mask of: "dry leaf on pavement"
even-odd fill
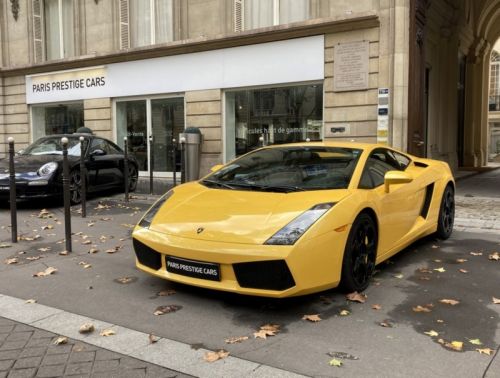
[[[152,344],[153,344],[159,341],[160,339],[161,338],[152,334],[149,334],[148,338],[151,345]]]
[[[95,329],[94,325],[91,323],[86,323],[79,327],[79,333],[84,334],[90,333],[94,331]]]
[[[88,239],[84,240],[80,243],[83,245],[88,245],[92,244],[92,241]]]
[[[92,267],[92,265],[84,261],[80,261],[78,264],[78,265],[83,266],[84,269],[87,269]]]
[[[228,355],[229,357],[229,352],[222,349],[214,352],[206,352],[203,358],[206,362],[214,362],[218,360],[226,358]]]
[[[463,342],[457,341],[453,341],[450,343],[445,342],[444,345],[446,347],[453,350],[458,351],[462,351],[463,347]]]
[[[170,296],[176,294],[176,291],[172,289],[167,289],[169,290],[164,290],[157,293],[157,296]]]
[[[335,359],[330,360],[329,363],[330,366],[340,367],[344,364],[343,363],[341,360],[337,359],[333,358]]]
[[[229,344],[233,344],[242,342],[249,339],[249,337],[247,336],[238,336],[240,337],[235,337],[227,338],[225,339],[225,343]]]
[[[114,330],[110,329],[105,329],[107,330],[104,330],[100,332],[100,336],[106,337],[114,335],[116,335],[116,332]]]
[[[367,297],[365,294],[359,293],[355,291],[356,292],[351,293],[346,295],[346,298],[351,301],[362,303],[365,303]]]
[[[460,258],[455,261],[458,263],[463,263],[469,261],[466,259]]]
[[[18,259],[16,258],[11,258],[6,260],[5,259],[5,264],[9,265],[13,264],[17,264],[18,263]]]
[[[500,304],[500,299],[493,297],[492,298],[493,304]]]
[[[466,274],[470,272],[469,271],[465,269],[459,269],[459,272]]]
[[[479,340],[481,339],[468,339],[469,342],[474,345],[483,345],[483,343]]]
[[[127,284],[134,281],[134,277],[130,277],[126,276],[127,277],[122,277],[117,279],[116,281],[119,283],[123,284]]]
[[[51,230],[55,227],[52,225],[45,225],[40,228],[43,230]]]
[[[427,273],[432,274],[432,270],[431,270],[428,268],[427,268],[421,267],[423,268],[418,268],[418,271],[421,273]]]
[[[343,309],[345,310],[340,311],[339,315],[342,316],[346,316],[350,315],[350,311]]]
[[[493,354],[494,350],[493,350],[489,348],[478,348],[475,350],[481,354],[485,354],[489,356]]]
[[[164,306],[161,306],[157,307],[153,314],[158,316],[170,313],[175,312],[181,309],[181,306],[175,305],[168,305]]]
[[[452,299],[442,299],[438,302],[445,304],[448,304],[454,306],[460,303],[459,301]]]
[[[105,252],[109,254],[112,254],[117,252],[123,247],[120,245],[118,245],[114,247],[106,250]]]
[[[11,247],[11,244],[4,243],[0,243],[0,248],[7,248]]]
[[[374,310],[379,310],[383,307],[379,304],[374,304],[370,307]]]
[[[432,337],[435,337],[439,335],[438,332],[434,331],[435,330],[431,330],[427,332],[425,332],[423,333]]]
[[[58,271],[57,269],[52,267],[49,267],[45,269],[45,271],[40,272],[33,274],[33,277],[44,277],[52,274]]]
[[[489,260],[500,261],[500,254],[497,252],[493,252],[495,253],[490,254],[488,257]]]
[[[403,274],[397,274],[393,276],[395,277],[394,278],[402,279],[404,276]]]
[[[481,252],[470,252],[470,255],[475,256],[481,256],[484,254]]]
[[[385,328],[393,328],[394,325],[393,325],[392,321],[391,321],[388,319],[385,320],[379,323],[379,325]]]
[[[29,256],[31,257],[26,257],[26,260],[31,261],[39,260],[42,256]]]
[[[59,255],[64,256],[68,255],[69,252],[66,250],[62,250],[64,251],[59,252]]]
[[[446,272],[446,270],[442,267],[433,269],[435,271],[442,273]]]
[[[88,252],[90,254],[94,254],[99,252],[99,249],[95,248],[91,248]]]
[[[255,332],[254,333],[254,338],[259,338],[266,339],[268,335],[269,336],[275,336],[280,330],[280,325],[274,324],[264,324],[266,325],[260,327],[259,331]]]
[[[432,311],[431,309],[430,309],[426,306],[417,305],[417,306],[412,308],[414,312],[418,312],[416,313],[423,312],[428,313]]]
[[[66,344],[68,342],[68,338],[64,336],[61,336],[57,338],[53,343],[53,344],[57,345]]]
[[[312,322],[319,322],[323,319],[320,318],[319,314],[313,314],[309,315],[304,315],[302,318],[302,320],[306,320]]]
[[[36,303],[36,300],[34,299],[29,299],[24,302],[27,304],[31,304]]]

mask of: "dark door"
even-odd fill
[[[123,155],[118,156],[114,150],[110,148],[110,144],[105,140],[98,138],[93,138],[89,154],[89,164],[91,172],[95,177],[88,179],[92,182],[93,181],[95,186],[102,187],[107,187],[115,185],[121,180],[120,160],[120,156],[123,160]]]
[[[464,164],[464,146],[465,124],[465,96],[466,74],[466,58],[463,54],[459,54],[458,61],[459,59],[459,66],[458,89],[458,106],[457,145],[457,152],[458,164],[461,168]]]

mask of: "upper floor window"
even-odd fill
[[[74,0],[33,0],[32,4],[33,8],[33,28],[35,61],[60,59],[76,55],[75,40],[75,24],[74,19],[75,7]]]
[[[235,0],[235,31],[247,30],[300,21],[310,18],[310,0]]]
[[[120,48],[138,47],[168,42],[173,40],[173,0],[120,0],[120,31],[121,39]]]

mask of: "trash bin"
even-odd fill
[[[185,176],[185,181],[193,181],[199,179],[200,166],[201,150],[201,146],[203,139],[200,129],[196,127],[189,127],[184,130],[184,133],[179,133],[179,141],[184,141],[184,148],[183,152],[184,156]]]

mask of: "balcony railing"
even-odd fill
[[[491,112],[495,112],[500,111],[500,95],[496,96],[489,96],[489,111]]]

